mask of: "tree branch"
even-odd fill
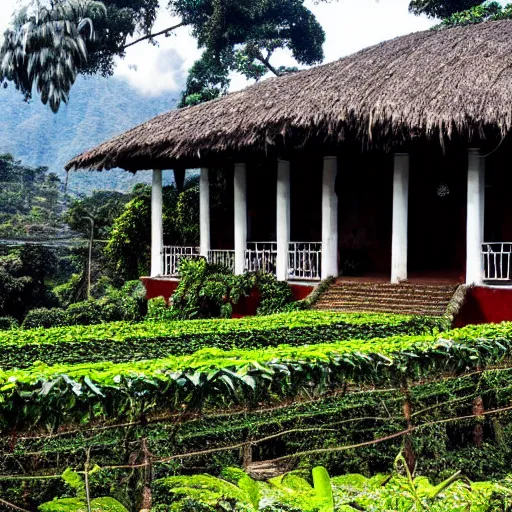
[[[169,33],[169,32],[186,25],[184,24],[186,23],[182,22],[174,26],[169,27],[163,30],[156,33],[148,34],[138,39],[123,46],[122,49],[123,50],[145,40],[152,39],[158,36]]]
[[[0,498],[0,504],[2,504],[14,510],[16,510],[22,512],[31,512],[26,509],[22,508],[18,506],[8,502]]]
[[[259,53],[255,55],[255,58],[259,61],[277,77],[281,76],[281,74],[270,62],[268,57],[266,58],[263,56],[261,52],[257,52]]]

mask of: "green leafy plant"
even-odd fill
[[[235,348],[261,348],[286,344],[296,346],[324,343],[329,340],[371,339],[392,336],[429,334],[437,330],[439,319],[383,314],[344,314],[314,311],[297,312],[267,316],[228,320],[213,319],[169,322],[170,310],[163,299],[157,299],[150,304],[156,304],[157,309],[152,309],[155,320],[140,323],[118,322],[87,326],[78,325],[42,330],[32,330],[0,332],[0,368],[26,367],[39,360],[48,364],[109,361],[120,362],[188,354],[207,347],[228,350]],[[490,332],[485,337],[508,336],[506,329]],[[101,321],[103,309],[96,316],[89,315],[85,318],[95,322]]]
[[[59,327],[68,325],[69,319],[65,310],[58,308],[38,308],[28,312],[22,324],[22,329],[44,328]]]
[[[140,408],[149,407],[154,411],[171,411],[185,407],[189,409],[213,407],[221,403],[225,406],[236,403],[254,404],[259,402],[317,395],[343,388],[348,383],[378,385],[388,383],[399,384],[406,380],[416,381],[427,376],[484,367],[501,362],[512,353],[512,338],[456,340],[458,333],[455,329],[452,339],[403,337],[313,345],[301,347],[282,346],[260,350],[231,350],[205,349],[192,355],[117,364],[109,362],[70,365],[60,364],[49,367],[41,363],[25,370],[0,371],[0,428],[29,423],[34,420],[56,424],[62,421],[85,421],[84,414],[92,421],[97,417],[131,417],[140,413]],[[40,396],[36,402],[31,399],[34,395]]]

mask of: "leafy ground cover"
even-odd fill
[[[122,363],[103,362],[99,363],[46,365],[41,363],[26,369],[0,370],[0,427],[17,426],[35,420],[56,424],[60,422],[113,417],[119,419],[142,414],[148,411],[176,411],[241,404],[249,407],[264,401],[274,402],[285,399],[317,395],[343,388],[347,384],[370,385],[399,384],[448,372],[455,374],[501,362],[510,355],[512,348],[511,324],[503,324],[494,328],[487,326],[481,329],[485,337],[478,337],[479,327],[456,330],[441,335],[399,336],[384,339],[343,341],[296,347],[283,345],[261,349],[224,351],[217,349],[204,349],[190,355]]]
[[[292,472],[265,482],[258,482],[236,469],[227,468],[221,478],[204,475],[170,477],[155,481],[155,512],[190,511],[213,512],[221,510],[255,512],[261,511],[270,512],[286,511],[295,512],[350,512],[362,510],[366,512],[418,512],[422,511],[441,512],[493,512],[509,510],[512,505],[512,481],[510,477],[501,482],[472,482],[456,473],[446,480],[434,485],[426,478],[421,476],[414,478],[408,473],[381,474],[368,478],[360,474],[350,474],[330,478],[323,467],[315,467],[311,478],[306,471]]]
[[[341,314],[324,312],[304,311],[299,312],[231,320],[220,319],[185,321],[142,322],[138,323],[120,322],[84,326],[80,325],[47,329],[12,330],[0,332],[0,368],[4,370],[12,368],[27,368],[36,360],[47,364],[112,361],[118,363],[193,353],[203,348],[217,348],[221,349],[273,347],[282,344],[298,346],[345,339],[358,339],[367,340],[389,336],[429,334],[442,328],[442,319],[384,314]]]

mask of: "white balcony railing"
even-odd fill
[[[196,257],[199,256],[200,251],[199,247],[173,246],[163,246],[163,276],[177,277],[180,261],[184,258]]]
[[[210,250],[208,253],[208,259],[209,263],[220,265],[224,266],[228,268],[234,273],[235,267],[235,251],[231,250]]]
[[[322,246],[321,242],[291,242],[289,245],[289,264],[288,275],[289,279],[304,280],[321,280],[321,264]]]
[[[321,280],[321,264],[322,244],[318,242],[293,242],[289,244],[288,261],[288,278],[294,280]],[[245,271],[250,272],[262,271],[276,275],[277,242],[249,242],[245,252]],[[199,257],[200,253],[199,247],[187,246],[163,246],[163,276],[170,277],[177,277],[180,263],[183,258]],[[235,266],[235,252],[231,250],[209,250],[208,255],[208,262],[225,266],[234,272]]]
[[[277,244],[276,242],[249,242],[245,252],[245,271],[250,272],[263,271],[267,273],[276,274]]]
[[[491,281],[510,281],[512,278],[511,268],[512,260],[512,242],[498,242],[494,243],[484,243],[482,246],[484,280]]]

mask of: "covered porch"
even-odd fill
[[[154,170],[152,188],[152,234],[151,277],[177,279],[180,259],[190,257],[205,257],[209,262],[227,267],[235,274],[258,271],[274,274],[281,281],[314,283],[331,276],[393,282],[409,281],[424,282],[456,282],[474,285],[512,283],[512,242],[501,242],[496,229],[497,221],[496,202],[490,182],[499,181],[504,174],[500,161],[491,156],[486,188],[486,149],[458,147],[454,154],[441,155],[442,165],[437,161],[425,163],[426,149],[412,148],[410,152],[381,153],[373,157],[375,167],[381,167],[379,183],[374,183],[369,205],[356,194],[366,186],[350,182],[350,167],[354,166],[363,177],[361,158],[351,165],[341,146],[339,154],[309,157],[309,165],[318,172],[318,184],[311,180],[305,185],[296,159],[274,161],[275,173],[265,177],[275,182],[264,184],[270,190],[258,200],[270,227],[265,231],[250,228],[255,221],[250,204],[250,164],[238,163],[233,165],[233,219],[231,225],[212,226],[210,207],[210,168],[200,168],[200,242],[198,246],[164,245],[162,218],[162,170]],[[359,275],[347,273],[344,267],[347,253],[357,230],[368,231],[374,263],[370,271]],[[212,246],[212,231],[232,231],[234,243],[229,249]],[[423,177],[428,173],[428,165],[446,167],[450,172],[439,171],[441,179],[431,179],[428,186]],[[445,207],[442,202],[429,202],[429,188],[433,188],[435,200],[451,194],[451,206]],[[298,234],[310,235],[308,239],[293,237]],[[308,229],[297,229],[296,224],[307,225]],[[302,191],[293,181],[302,181]],[[272,239],[261,239],[262,233]],[[486,208],[486,195],[491,197]],[[354,229],[354,218],[359,229]]]

